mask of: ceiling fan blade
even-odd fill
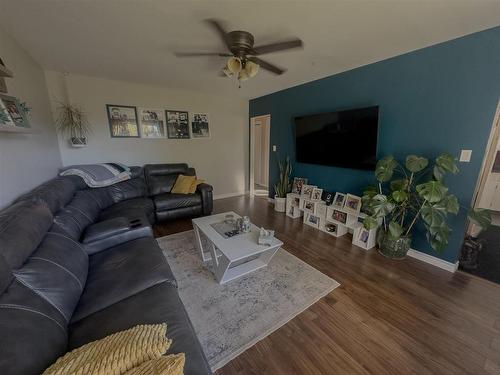
[[[231,54],[214,52],[215,53],[209,52],[174,52],[175,56],[180,57],[190,57],[207,56],[211,56],[228,57],[232,56]]]
[[[254,55],[260,55],[275,52],[291,49],[297,48],[301,48],[303,46],[303,42],[299,39],[295,39],[287,41],[259,46],[253,48],[252,53]]]
[[[226,47],[230,50],[230,47],[229,42],[227,37],[227,33],[225,29],[219,21],[215,19],[208,19],[204,21],[206,22],[216,31]]]
[[[283,74],[286,70],[278,67],[272,64],[260,59],[256,57],[248,57],[248,60],[253,62],[259,65],[260,67],[273,73],[279,75]]]

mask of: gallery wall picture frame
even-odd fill
[[[348,212],[356,215],[359,214],[361,207],[361,197],[351,194],[347,194],[345,200],[344,205],[344,209]]]
[[[134,106],[106,104],[106,108],[111,138],[139,138],[140,136],[137,112],[137,108]]]
[[[169,110],[165,110],[166,118],[167,137],[170,139],[190,139],[189,122],[189,114],[187,111]]]
[[[191,124],[191,135],[193,139],[197,139],[210,138],[210,133],[209,114],[205,113],[192,113]]]
[[[20,101],[15,97],[7,95],[0,94],[0,100],[2,103],[2,109],[7,112],[7,113],[10,118],[13,125],[19,127],[26,128],[30,128],[30,124],[28,118],[26,114],[22,109]]]
[[[160,138],[166,138],[165,123],[165,114],[163,109],[157,109],[140,107],[138,110],[138,115],[140,127],[140,134],[141,138],[151,139]]]

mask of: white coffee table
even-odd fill
[[[251,223],[251,231],[247,233],[243,233],[229,238],[225,238],[214,229],[211,224],[222,222],[228,214],[234,215],[235,220],[241,217],[232,211],[194,219],[192,221],[196,237],[196,244],[201,256],[203,262],[212,260],[216,280],[221,284],[223,284],[266,266],[274,255],[283,244],[281,241],[275,238],[270,246],[258,244],[259,232],[259,228]],[[201,233],[205,236],[210,244],[204,248],[201,237]]]

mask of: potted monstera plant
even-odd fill
[[[275,207],[275,211],[280,212],[285,212],[286,208],[286,194],[291,191],[291,186],[290,177],[292,172],[292,168],[289,157],[284,160],[278,160],[279,176],[278,182],[274,185],[275,193],[274,201]]]
[[[401,258],[405,257],[411,245],[413,231],[418,221],[422,222],[425,228],[427,239],[433,249],[440,253],[447,245],[451,230],[447,223],[447,216],[459,214],[460,206],[457,197],[449,192],[444,180],[447,173],[455,174],[459,172],[454,157],[448,154],[441,154],[431,164],[427,158],[415,155],[409,155],[404,163],[400,163],[390,155],[378,161],[375,171],[377,186],[368,187],[364,192],[362,197],[363,207],[368,216],[364,219],[364,226],[369,230],[381,225],[377,238],[380,252],[384,255],[391,258]],[[489,211],[482,209],[468,209],[468,219],[481,228],[488,226],[491,220]]]

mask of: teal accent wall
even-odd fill
[[[291,159],[295,160],[293,120],[294,116],[380,105],[379,124],[378,158],[391,154],[400,159],[412,153],[432,158],[443,152],[448,152],[458,157],[461,149],[473,149],[471,163],[459,163],[460,174],[446,178],[451,191],[465,207],[470,204],[479,173],[500,93],[500,26],[488,30],[429,47],[251,100],[249,108],[250,117],[271,113],[271,145],[277,145],[279,156],[290,155]],[[294,163],[294,175],[308,178],[311,183],[328,190],[360,194],[363,188],[374,181],[372,172],[356,170]],[[450,223],[453,230],[448,247],[441,255],[436,254],[425,240],[422,228],[418,228],[412,247],[419,250],[452,262],[457,260],[465,231],[466,221],[465,210],[459,216],[451,218]],[[271,151],[270,172],[270,187],[277,179],[276,157]]]

